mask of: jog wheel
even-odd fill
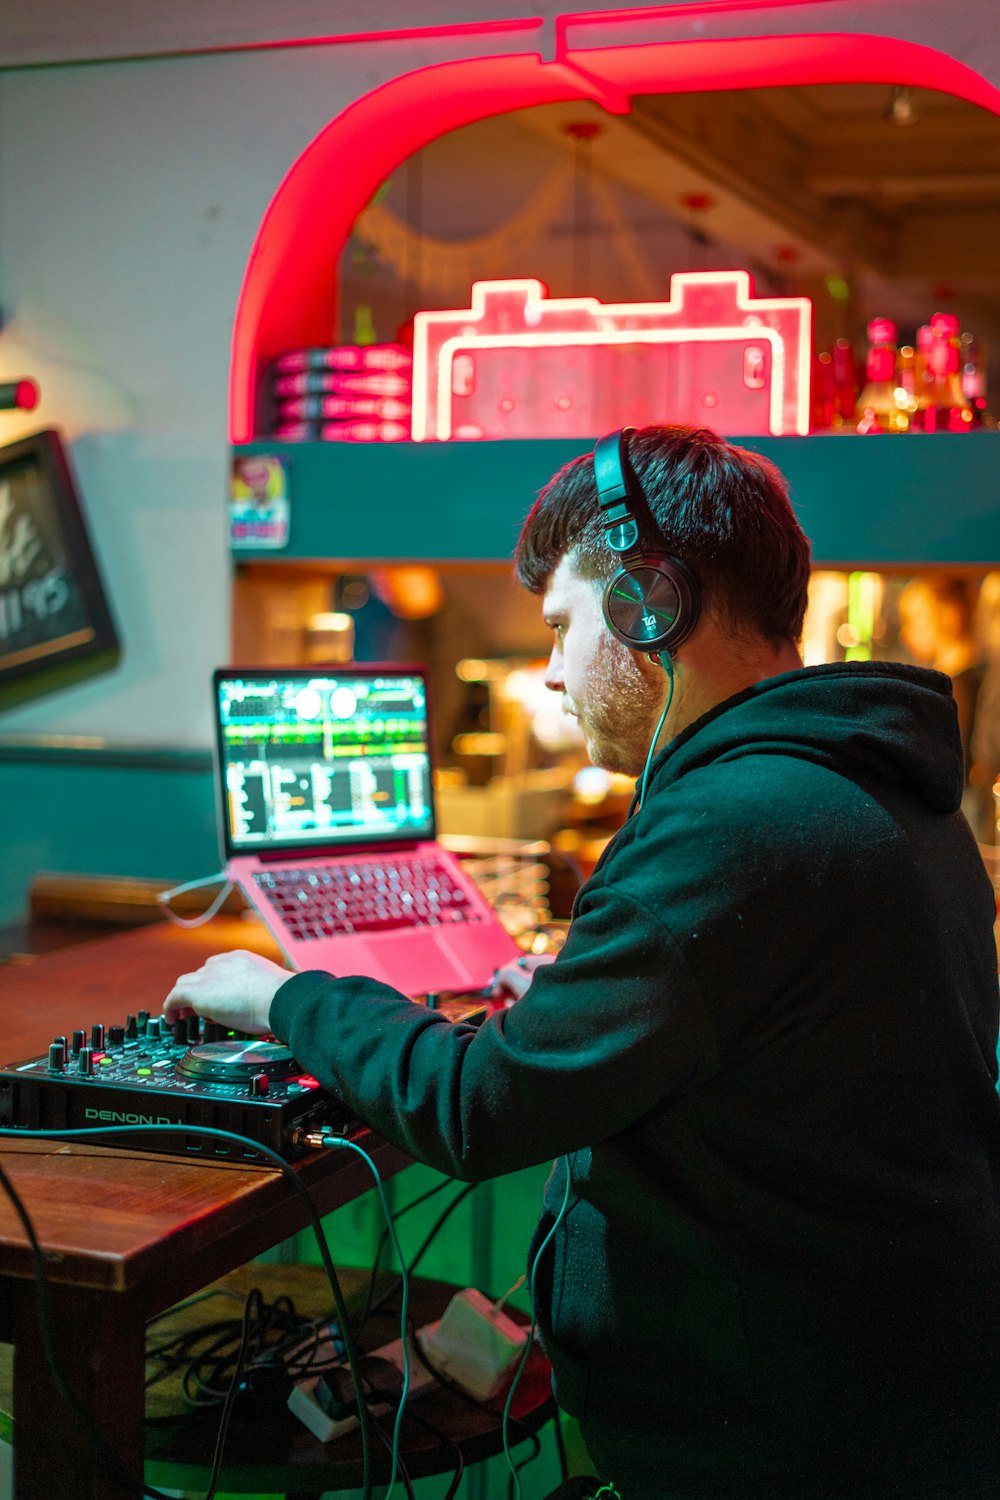
[[[253,1040],[249,1041],[220,1041],[197,1044],[190,1047],[177,1064],[178,1071],[188,1077],[235,1085],[243,1085],[262,1074],[273,1080],[285,1079],[299,1074],[301,1070],[288,1048],[277,1042]]]

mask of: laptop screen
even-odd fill
[[[408,666],[367,666],[357,667],[216,670],[214,681],[219,767],[227,854],[327,850],[340,845],[353,847],[433,838],[434,830],[426,682],[421,670]]]

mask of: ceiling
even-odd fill
[[[813,248],[847,265],[854,263],[895,279],[923,281],[956,280],[967,293],[995,296],[1000,284],[1000,118],[947,94],[874,85],[829,85],[744,91],[721,95],[664,95],[636,100],[632,120],[637,131],[750,201]]]
[[[888,85],[849,84],[635,97],[629,116],[613,116],[571,105],[526,112],[521,123],[588,155],[593,167],[682,219],[704,240],[741,246],[754,262],[813,294],[832,276],[849,285],[856,322],[880,312],[914,327],[939,308],[956,311],[966,325],[996,345],[1000,339],[1000,118],[950,95],[917,89],[900,91]],[[582,149],[573,131],[587,116],[597,130]]]

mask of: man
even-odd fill
[[[808,547],[774,466],[704,431],[662,426],[616,436],[629,511],[596,491],[592,456],[574,461],[544,489],[523,528],[515,565],[556,635],[546,678],[578,720],[596,762],[643,778],[633,809],[579,896],[567,942],[555,963],[535,969],[525,995],[476,1031],[446,1022],[370,979],[286,972],[249,955],[220,956],[177,982],[167,1013],[195,1010],[252,1032],[269,1028],[351,1109],[418,1159],[461,1178],[491,1177],[557,1156],[530,1261],[553,1225],[568,1185],[568,1207],[536,1267],[537,1310],[561,1405],[577,1416],[598,1470],[628,1500],[879,1500],[1000,1494],[1000,1105],[994,1087],[998,1000],[992,891],[961,813],[962,759],[947,679],[921,668],[872,663],[803,668],[796,648],[806,602]],[[667,650],[627,646],[608,627],[620,602],[639,597],[636,632],[659,642],[658,593],[641,552],[657,549],[650,567],[691,586],[665,614]]]

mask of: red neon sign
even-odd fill
[[[689,1],[678,6],[637,7],[627,12],[566,13],[555,16],[555,57],[547,62],[536,52],[518,53],[525,36],[512,37],[509,53],[441,62],[399,75],[360,97],[321,131],[289,169],[261,222],[247,264],[234,323],[230,386],[230,438],[237,443],[253,438],[258,429],[257,395],[261,370],[286,348],[326,342],[336,325],[332,268],[357,216],[376,188],[406,157],[439,135],[486,116],[559,99],[598,98],[608,107],[625,109],[632,93],[855,81],[896,82],[950,92],[1000,115],[1000,92],[980,74],[939,50],[889,35],[818,30],[813,34],[722,36],[693,40],[687,36],[656,37],[655,29],[698,14],[736,23],[747,0],[716,0],[694,6]]]
[[[808,433],[812,303],[805,297],[754,297],[748,271],[679,272],[671,277],[669,301],[605,304],[592,297],[549,298],[543,283],[529,278],[475,282],[469,309],[421,312],[414,319],[413,440],[586,437],[619,425],[669,421],[707,424],[741,435],[783,435]]]

